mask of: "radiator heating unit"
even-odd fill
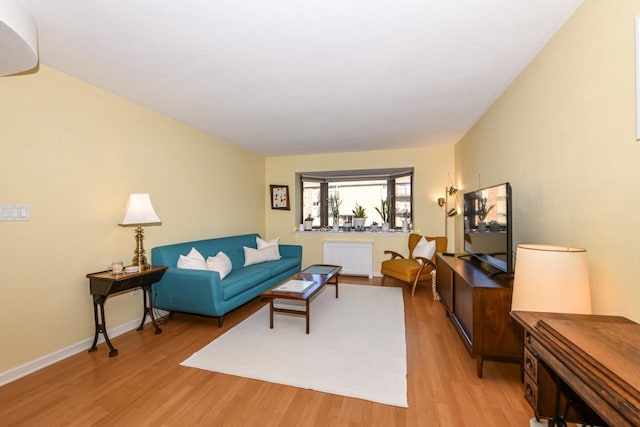
[[[361,242],[347,241],[323,241],[323,262],[326,264],[340,265],[342,268],[341,274],[359,276],[367,276],[373,279],[373,242],[359,241]]]

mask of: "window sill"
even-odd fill
[[[350,231],[346,232],[341,230],[336,232],[332,230],[320,230],[302,231],[296,230],[291,233],[297,235],[338,235],[353,236],[360,235],[375,236],[386,237],[403,236],[407,236],[414,231],[409,231],[405,232],[401,231],[378,231],[374,232],[368,231]]]

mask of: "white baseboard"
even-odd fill
[[[78,353],[88,350],[93,341],[93,337],[91,337],[69,346],[46,355],[4,372],[0,373],[0,386],[4,385],[44,368]],[[141,319],[139,318],[108,330],[108,335],[111,340],[116,337],[137,328]],[[105,342],[104,336],[99,334],[98,344]],[[145,324],[150,322],[151,320],[148,316]]]

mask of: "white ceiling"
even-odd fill
[[[456,143],[461,138],[577,8],[583,0],[111,0],[17,0],[34,16],[38,29],[40,62],[84,81],[252,151],[266,155],[277,155],[356,151]]]

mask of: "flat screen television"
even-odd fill
[[[488,264],[501,272],[513,274],[512,237],[512,213],[511,204],[512,200],[511,187],[509,183],[503,183],[464,194],[464,249],[467,254],[479,260]]]

